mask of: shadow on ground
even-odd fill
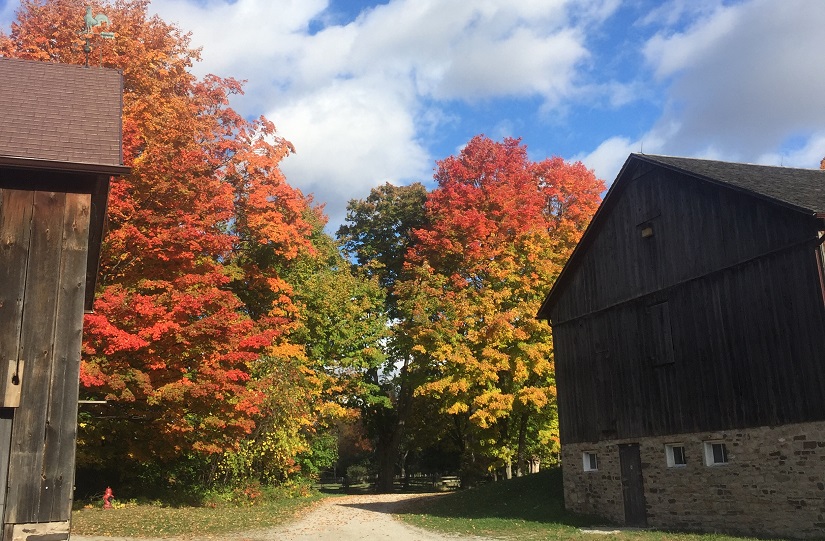
[[[544,472],[510,480],[490,483],[473,489],[448,492],[413,490],[400,492],[422,493],[420,497],[398,502],[350,503],[340,505],[376,512],[401,515],[410,514],[423,514],[442,518],[467,519],[495,518],[579,527],[603,525],[605,520],[572,514],[564,509],[560,469],[552,469]]]

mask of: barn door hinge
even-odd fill
[[[5,388],[5,393],[3,397],[2,407],[15,408],[19,407],[21,397],[22,381],[24,366],[24,361],[20,359],[14,360],[9,360]]]

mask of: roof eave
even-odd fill
[[[71,162],[39,159],[13,156],[0,156],[0,167],[10,167],[31,170],[41,170],[84,173],[106,174],[118,176],[126,175],[131,172],[131,168],[121,165],[104,164]]]

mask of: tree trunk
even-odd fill
[[[405,450],[400,456],[400,474],[403,480],[407,477],[406,468],[406,460],[408,456],[409,452],[409,450]]]
[[[529,416],[526,412],[521,415],[518,439],[518,445],[516,455],[516,474],[519,478],[523,475],[522,468],[525,461],[526,436]]]
[[[380,493],[392,493],[394,488],[395,465],[398,447],[393,445],[395,438],[395,433],[399,432],[396,427],[391,432],[385,436],[385,440],[382,445],[382,439],[379,435],[379,444],[377,449],[379,461],[378,477],[376,485],[376,491]]]
[[[376,491],[380,493],[391,493],[394,489],[395,467],[397,460],[406,422],[410,412],[411,402],[406,373],[407,368],[406,361],[401,370],[398,397],[394,406],[394,410],[384,412],[377,421],[382,425],[377,427],[378,439],[376,450],[379,460],[378,478],[376,484]]]

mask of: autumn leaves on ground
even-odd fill
[[[80,398],[108,402],[81,408],[78,441],[78,497],[91,496],[113,483],[120,495],[202,504],[210,495],[277,486],[293,486],[323,473],[351,478],[377,475],[378,490],[390,490],[396,473],[454,473],[467,485],[554,462],[558,452],[552,343],[548,324],[533,317],[596,208],[605,185],[582,165],[552,158],[534,163],[518,139],[495,141],[479,134],[459,153],[437,162],[434,183],[376,187],[365,199],[350,201],[347,220],[334,237],[326,232],[324,210],[291,185],[278,166],[294,150],[270,119],[245,120],[229,107],[230,96],[243,90],[239,81],[213,76],[198,79],[189,71],[199,57],[184,30],[148,14],[148,0],[119,0],[94,6],[112,20],[117,39],[96,41],[95,63],[123,71],[123,154],[132,174],[113,180],[94,313],[86,316]],[[79,35],[86,0],[24,0],[8,35],[0,34],[0,55],[49,62],[85,63]]]

